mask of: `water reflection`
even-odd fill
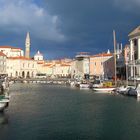
[[[0,126],[3,125],[5,125],[9,123],[9,120],[7,114],[6,115],[3,111],[3,113],[0,113]]]
[[[137,97],[137,101],[140,102],[140,97]]]

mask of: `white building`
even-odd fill
[[[6,55],[4,53],[0,52],[0,76],[2,74],[6,74]]]
[[[24,53],[22,49],[10,46],[0,46],[0,51],[4,53],[7,57],[15,57],[24,56]]]
[[[90,73],[90,68],[89,70],[90,66],[89,59],[89,55],[86,54],[88,53],[81,53],[77,55],[76,56],[75,66],[76,68],[75,67],[76,71],[75,77],[80,78],[85,78],[86,74],[88,77]]]
[[[42,61],[43,59],[43,55],[38,51],[34,56],[34,60],[38,61]]]
[[[130,49],[129,64],[130,72],[129,76],[133,77],[136,76],[140,77],[140,26],[139,26],[133,30],[128,36],[129,36],[130,45]]]
[[[30,37],[28,32],[26,37],[25,44],[26,57],[24,57],[24,51],[22,49],[9,46],[0,46],[0,51],[7,56],[7,59],[1,60],[0,58],[0,65],[5,64],[4,60],[5,62],[6,60],[6,66],[4,65],[0,67],[0,70],[2,70],[4,66],[5,67],[6,73],[7,73],[9,77],[21,77],[26,78],[35,77],[37,72],[37,62],[35,60],[31,59],[30,58]]]
[[[17,77],[28,78],[35,77],[37,72],[37,62],[32,59],[27,58],[23,57],[9,57],[7,60],[7,65],[6,70],[8,74],[9,77]]]

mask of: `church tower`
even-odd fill
[[[30,41],[30,36],[28,31],[27,33],[25,43],[25,56],[26,58],[30,58],[30,44],[31,46]]]

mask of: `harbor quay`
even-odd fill
[[[38,82],[42,83],[40,82],[49,83],[62,83],[63,84],[68,82],[69,81],[75,81],[75,79],[63,78],[54,78],[56,79],[52,78],[54,79],[47,78],[49,79],[45,78],[13,78],[15,79],[11,78],[10,81],[13,81],[15,83],[19,82],[23,83],[27,82],[28,83],[40,83]]]
[[[57,84],[55,83],[61,84],[65,84],[73,82],[77,82],[82,83],[82,82],[91,84],[95,83],[93,82],[97,80],[89,79],[85,79],[79,80],[72,78],[12,78],[8,80],[15,83],[19,82],[24,83],[48,83],[53,84],[53,83]],[[117,80],[117,87],[130,85],[135,86],[139,84],[140,82],[140,81],[128,80],[130,81],[124,80]],[[108,81],[103,81],[106,82],[111,82],[113,86],[115,83],[115,81],[114,80],[110,80]]]

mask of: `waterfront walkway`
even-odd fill
[[[14,78],[9,80],[16,82],[21,82],[22,83],[26,81],[28,83],[34,83],[41,82],[44,83],[42,82],[46,83],[44,82],[48,83],[46,82],[51,83],[60,82],[65,83],[69,81],[74,81],[77,79],[67,78]],[[121,80],[117,81],[117,86],[127,85],[127,84],[126,80]],[[138,85],[136,84],[140,83],[140,81],[128,81],[128,85]],[[88,82],[94,81],[92,80],[88,80]]]

